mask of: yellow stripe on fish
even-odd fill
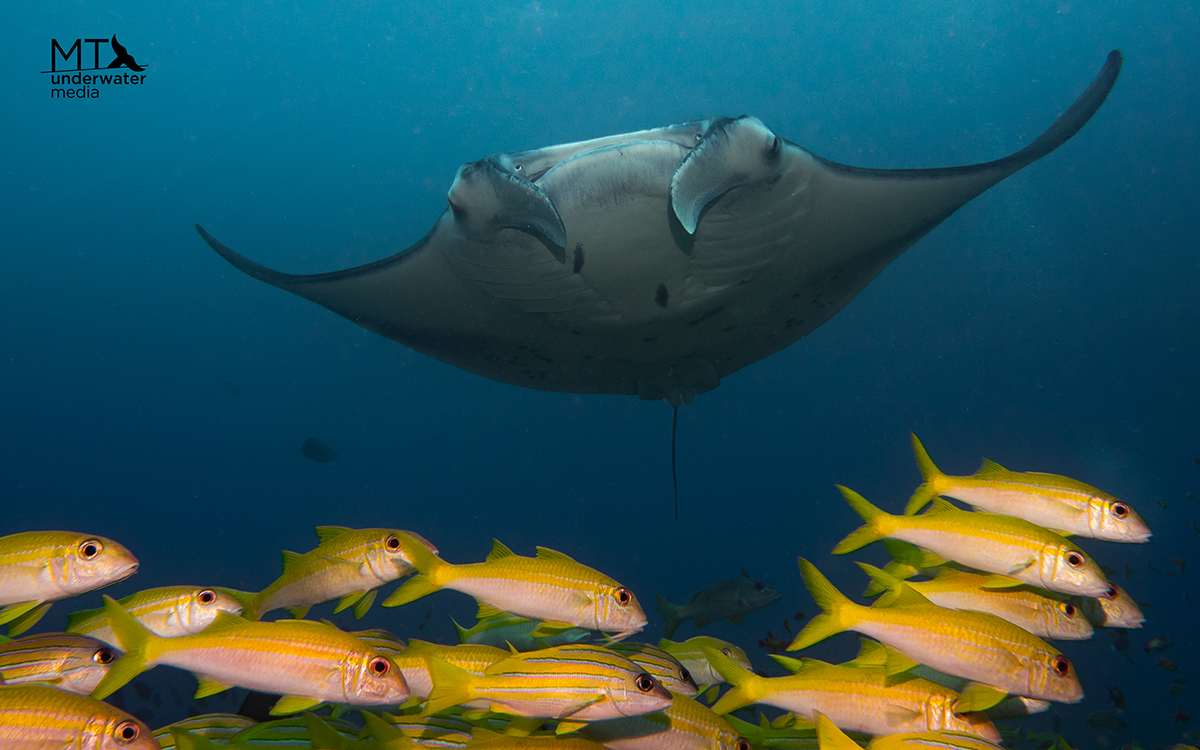
[[[85,695],[90,694],[120,655],[119,651],[96,639],[80,635],[56,633],[50,633],[23,637],[0,645],[0,684],[9,685],[37,683],[53,686],[76,694]]]
[[[930,731],[926,732],[897,734],[874,738],[867,746],[867,750],[1003,750],[1001,745],[972,735],[950,731]],[[859,750],[862,746],[849,737],[832,721],[827,717],[818,713],[816,719],[817,734],[820,750]]]
[[[700,693],[699,688],[687,668],[676,657],[653,645],[625,641],[611,644],[607,648],[627,658],[646,669],[651,675],[657,679],[673,694],[681,694],[693,699]]]
[[[128,653],[115,663],[92,695],[103,699],[145,670],[161,663],[191,671],[201,679],[196,698],[205,697],[235,686],[286,696],[273,707],[272,714],[292,713],[309,709],[323,702],[357,705],[397,705],[408,698],[408,690],[399,671],[389,659],[355,637],[325,622],[285,621],[270,623],[252,622],[221,612],[211,626],[198,634],[164,639],[149,632],[109,597],[104,597],[106,610],[119,645]]]
[[[671,694],[641,667],[603,647],[573,644],[533,652],[517,653],[488,667],[482,675],[474,675],[438,659],[432,659],[433,688],[421,714],[428,715],[459,705],[523,717],[554,718],[583,722],[654,712],[671,704]]]
[[[246,603],[246,619],[259,620],[264,614],[277,609],[287,609],[297,619],[304,617],[313,605],[339,599],[335,613],[353,606],[356,617],[361,619],[373,602],[378,588],[413,573],[412,550],[417,546],[434,556],[438,550],[420,535],[393,529],[353,529],[337,526],[317,527],[320,546],[306,554],[283,551],[283,573],[278,579]]]
[[[1038,472],[1013,472],[986,458],[976,474],[969,476],[949,476],[938,469],[915,434],[911,440],[923,481],[909,501],[904,513],[913,514],[939,495],[954,498],[981,510],[1018,517],[1057,532],[1117,542],[1148,542],[1151,535],[1150,529],[1131,506],[1096,488],[1068,477]]]
[[[610,750],[751,750],[751,745],[721,716],[689,697],[674,692],[672,704],[664,710],[635,717],[626,717],[590,723],[580,729],[580,734],[601,743]]]
[[[1070,661],[1045,641],[996,616],[979,612],[952,610],[936,606],[909,585],[872,566],[860,563],[860,567],[889,591],[868,608],[854,603],[844,596],[807,560],[798,558],[804,583],[823,612],[812,620],[790,645],[789,650],[804,648],[837,633],[852,629],[892,647],[886,668],[888,675],[900,673],[917,663],[976,683],[965,689],[956,708],[961,711],[986,709],[1000,701],[1007,693],[1071,704],[1082,700],[1083,692]]]
[[[539,546],[536,558],[518,556],[497,540],[484,563],[456,565],[444,561],[423,549],[414,549],[413,562],[419,574],[399,587],[382,605],[386,607],[403,605],[446,587],[472,596],[481,603],[480,619],[502,611],[554,624],[563,629],[574,626],[613,633],[619,638],[641,631],[647,623],[646,615],[632,592],[609,577],[558,552]]]
[[[1076,545],[1060,535],[1015,517],[988,513],[975,513],[959,510],[945,500],[935,500],[931,509],[921,516],[895,516],[880,510],[853,491],[839,485],[838,488],[851,506],[864,520],[865,524],[842,540],[833,550],[835,554],[845,554],[884,538],[896,539],[916,545],[944,558],[998,576],[987,583],[989,587],[1015,586],[1023,583],[1058,592],[1092,597],[1099,596],[1107,590],[1108,583],[1098,565]]]
[[[103,702],[52,687],[39,685],[0,685],[0,748],[7,750],[43,750],[77,748],[92,750],[158,750],[159,746],[148,727],[139,720]]]
[[[212,623],[219,611],[239,616],[243,610],[242,602],[248,594],[229,589],[186,586],[171,586],[146,590],[117,600],[123,609],[154,634],[164,637],[174,637],[198,633]],[[97,609],[75,612],[68,616],[67,631],[93,637],[113,645],[117,645],[103,607]]]
[[[931,581],[907,581],[909,585],[936,605],[953,609],[986,612],[1002,618],[1039,637],[1066,640],[1081,640],[1091,638],[1094,632],[1091,624],[1076,604],[1056,598],[1050,594],[1026,587],[1003,589],[984,588],[989,576],[942,567]]]
[[[53,602],[98,589],[125,579],[138,571],[138,561],[124,546],[106,538],[72,532],[40,531],[21,533],[0,537],[0,625],[10,623],[9,636],[16,636],[26,631],[40,620]]]
[[[995,726],[981,713],[957,713],[955,707],[960,698],[959,693],[922,678],[887,676],[884,666],[834,665],[812,659],[796,660],[772,655],[784,666],[794,672],[791,676],[772,678],[762,677],[743,669],[721,654],[712,652],[710,658],[724,678],[734,686],[712,708],[718,713],[726,713],[753,703],[776,706],[812,722],[815,711],[828,715],[842,728],[874,735],[931,730],[955,730],[998,741],[1001,737]]]
[[[401,671],[413,697],[424,699],[428,698],[433,687],[432,661],[436,659],[449,663],[474,675],[482,675],[486,668],[509,657],[511,652],[480,644],[460,644],[456,646],[444,646],[411,638],[407,648],[401,654],[391,655],[391,659]]]

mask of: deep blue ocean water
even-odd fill
[[[0,534],[55,527],[107,535],[134,550],[142,571],[106,593],[190,582],[258,590],[279,575],[279,550],[315,547],[314,525],[410,528],[425,535],[455,562],[481,561],[495,536],[523,555],[537,544],[558,549],[626,583],[652,615],[647,640],[661,635],[654,593],[677,600],[742,568],[783,592],[783,603],[708,632],[740,643],[760,668],[779,673],[756,642],[796,611],[817,612],[798,576],[797,555],[811,558],[837,585],[856,592],[863,583],[851,561],[828,551],[859,522],[832,485],[841,482],[896,513],[919,481],[907,435],[913,429],[949,473],[971,473],[984,455],[1014,469],[1060,472],[1130,501],[1156,532],[1145,546],[1083,541],[1119,583],[1151,606],[1145,629],[1131,632],[1131,664],[1106,634],[1060,646],[1078,664],[1087,699],[1025,721],[1033,731],[1058,727],[1077,747],[1171,744],[1200,721],[1199,684],[1168,697],[1171,680],[1197,676],[1195,611],[1186,596],[1200,597],[1200,14],[1193,3],[48,3],[4,10],[8,67],[0,129],[4,136],[0,251]],[[299,273],[339,269],[394,255],[423,236],[444,208],[446,191],[462,162],[513,151],[718,115],[756,114],[774,131],[827,158],[861,167],[955,166],[1003,157],[1039,135],[1092,79],[1110,49],[1120,48],[1127,59],[1117,87],[1093,120],[1067,145],[975,199],[888,268],[828,324],[679,410],[680,522],[671,520],[670,406],[633,398],[530,391],[480,378],[380,338],[317,306],[241,275],[195,235],[194,221],[255,261]],[[48,74],[51,40],[116,37],[147,71],[144,85],[102,88],[98,99],[52,100]],[[453,642],[449,616],[470,624],[474,606],[451,591],[393,611],[376,609],[363,622],[402,635]],[[1105,734],[1083,724],[1087,714],[1111,709],[1105,688],[1120,687],[1130,730]],[[1172,637],[1177,673],[1164,672],[1139,646],[1158,634]],[[39,629],[60,629],[71,609],[98,605],[98,593],[56,605]],[[318,437],[336,448],[337,464],[317,464],[300,455],[305,438]],[[857,641],[848,634],[812,652],[822,658],[850,658]],[[1199,568],[1169,575],[1172,556]],[[882,562],[879,548],[851,557]]]

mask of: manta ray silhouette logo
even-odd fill
[[[118,42],[115,33],[111,39],[111,45],[116,58],[106,67],[109,69],[118,68],[124,66],[136,72],[140,72],[144,70],[128,52],[126,48]]]
[[[41,72],[51,76],[51,98],[71,99],[84,98],[88,99],[99,98],[102,86],[117,85],[140,85],[145,83],[147,69],[138,62],[125,46],[118,41],[117,35],[113,34],[110,38],[76,38],[69,48],[65,48],[56,38],[51,40],[51,68]],[[104,66],[101,61],[101,49],[110,45],[114,58]],[[85,45],[92,45],[92,67],[84,68]],[[59,65],[64,63],[70,67],[65,70]]]

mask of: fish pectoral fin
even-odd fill
[[[729,623],[733,625],[740,625],[744,618],[744,614],[739,614],[729,619]]]
[[[545,638],[559,635],[576,626],[569,623],[549,621],[542,621],[530,632],[530,636],[534,638]]]
[[[560,718],[560,721],[565,720],[570,720],[570,717],[575,715],[596,704],[606,700],[606,697],[602,694],[592,697],[577,704],[571,712]]]
[[[710,706],[715,702],[719,694],[719,684],[712,684],[702,694]]]
[[[312,608],[309,606],[299,606],[289,609],[288,611],[292,618],[296,620],[302,620]]]
[[[918,662],[903,654],[892,647],[885,644],[886,659],[884,664],[885,672],[885,676],[890,677],[902,674],[918,666]]]
[[[359,591],[350,593],[341,598],[341,599],[335,608],[333,613],[337,614],[349,607],[355,604],[369,592],[363,591]]]
[[[222,692],[231,688],[232,686],[221,682],[211,677],[203,675],[196,675],[199,683],[194,699],[202,699]]]
[[[24,611],[19,615],[9,620],[10,624],[8,635],[12,637],[18,636],[31,628],[43,617],[53,604],[53,602],[44,602],[40,603],[35,603],[33,607]]]
[[[886,725],[890,728],[894,728],[907,724],[920,716],[921,712],[909,706],[905,706],[900,704],[890,704],[885,709],[884,716]]]
[[[304,696],[284,696],[274,704],[269,713],[274,716],[293,714],[311,710],[321,704],[322,700]]]
[[[1006,575],[993,574],[988,576],[981,585],[981,589],[990,590],[1012,588],[1026,585],[1024,582]]]
[[[797,718],[794,713],[789,712],[781,715],[770,721],[769,727],[773,729],[784,729],[792,726]]]
[[[377,593],[377,589],[373,589],[361,598],[354,607],[354,612],[356,619],[361,619],[367,612],[375,601]]]
[[[558,724],[555,730],[555,735],[561,735],[573,732],[588,725],[587,722],[561,720]]]
[[[0,609],[0,624],[5,624],[18,618],[39,606],[41,602],[35,601],[30,602],[18,603],[6,606]]]
[[[479,604],[477,615],[476,614],[477,620],[483,620],[488,618],[495,617],[505,614],[503,611],[491,605],[481,602]]]
[[[1007,697],[1008,693],[1000,688],[976,682],[971,682],[961,691],[959,699],[955,703],[953,708],[956,713],[964,713],[985,710],[994,706]]]

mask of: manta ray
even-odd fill
[[[893,260],[975,196],[1060,147],[1092,117],[1113,88],[1123,60],[1114,50],[1093,82],[1041,136],[1014,154],[987,163],[935,169],[863,169],[829,161],[777,135],[754,116],[719,117],[551,147],[493,155],[461,167],[449,191],[447,207],[424,239],[388,258],[350,269],[310,275],[282,273],[244,258],[195,225],[202,238],[222,257],[245,274],[322,305],[365,328],[449,364],[492,379],[529,388],[573,393],[632,394],[677,405],[718,386],[721,379],[805,337],[844,307]]]

